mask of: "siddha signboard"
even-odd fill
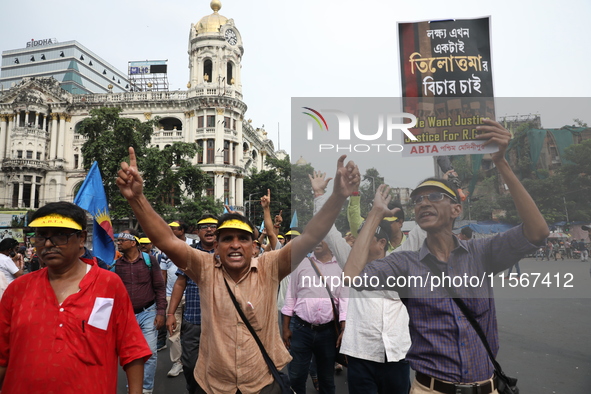
[[[46,38],[48,39],[43,39],[39,40],[31,39],[31,41],[27,42],[26,45],[27,48],[48,45],[58,43],[57,39],[55,38]]]

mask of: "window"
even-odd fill
[[[233,83],[233,68],[232,63],[228,62],[227,65],[227,71],[226,80],[228,85],[234,84]]]
[[[21,159],[22,157],[23,159],[23,151],[21,150],[17,150],[17,158]]]
[[[78,169],[79,163],[79,156],[78,154],[74,154],[74,169]]]
[[[215,140],[208,140],[207,143],[207,163],[209,164],[213,164],[214,162]]]
[[[212,65],[212,61],[209,59],[208,59],[204,61],[204,81],[207,82],[212,82],[212,69],[213,69]]]
[[[214,176],[213,174],[209,174],[209,184],[206,190],[206,195],[209,196],[214,196]]]
[[[226,140],[224,142],[224,164],[229,164],[230,150],[230,142]]]
[[[26,158],[28,159],[32,159],[33,157],[33,151],[27,150],[26,153]]]
[[[224,177],[224,197],[227,199],[229,196],[229,188],[230,180],[228,177]]]
[[[236,153],[238,145],[239,144],[233,144],[232,157],[232,164],[236,165],[237,161],[236,157]]]
[[[203,128],[204,126],[204,116],[198,116],[198,123],[197,127],[199,128]]]
[[[231,127],[231,118],[229,117],[224,117],[224,128],[226,129],[230,129]]]
[[[41,152],[36,152],[36,160],[41,160]]]
[[[235,130],[236,130],[236,119],[233,119],[232,122],[232,129]]]
[[[196,142],[198,150],[197,156],[197,160],[199,164],[203,164],[203,158],[204,154],[203,149],[203,140],[199,140]]]
[[[207,127],[215,127],[215,115],[208,115],[207,118]]]

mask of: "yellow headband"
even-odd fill
[[[292,231],[288,231],[285,235],[287,236],[288,235],[295,236],[293,235],[297,236],[301,235],[298,231],[294,230],[290,230]]]
[[[198,225],[203,224],[217,224],[218,222],[218,220],[213,218],[206,218],[201,220],[197,223]]]
[[[149,238],[145,237],[144,238],[140,238],[139,241],[140,244],[147,244],[151,243],[151,240]]]
[[[398,217],[394,216],[392,217],[387,217],[383,218],[383,220],[391,222],[399,220],[398,219]]]
[[[252,234],[253,232],[249,225],[246,223],[242,221],[235,219],[225,221],[221,226],[218,227],[218,231],[222,229],[237,229],[242,230],[248,232]]]
[[[35,219],[28,225],[31,227],[54,227],[69,228],[78,230],[82,230],[82,226],[70,218],[55,214],[52,214],[47,216]]]
[[[455,192],[443,183],[438,181],[430,180],[422,183],[414,190],[412,194],[417,190],[423,187],[427,187],[429,186],[436,187],[442,189],[457,199],[457,196]]]
[[[177,222],[172,222],[168,224],[168,226],[175,227],[180,227],[180,224]]]
[[[282,235],[278,235],[277,238],[280,239],[284,239],[284,236]]]

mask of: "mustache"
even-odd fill
[[[47,254],[52,253],[61,254],[61,250],[60,252],[59,248],[52,248],[48,249],[44,249],[42,253],[38,256],[42,257],[46,255]]]

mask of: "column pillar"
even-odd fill
[[[23,207],[23,194],[24,184],[21,180],[19,183],[18,200],[17,207],[19,208]]]
[[[58,114],[56,113],[51,113],[50,115],[52,119],[50,133],[50,142],[49,159],[52,160],[56,158],[56,153],[58,126]]]
[[[39,113],[37,112],[35,112],[35,116],[34,127],[37,128],[38,128],[39,122]]]
[[[236,180],[236,205],[239,206],[244,206],[244,202],[243,197],[244,197],[243,193],[243,176],[242,174],[238,174]]]
[[[66,133],[66,124],[69,117],[65,113],[61,113],[60,116],[59,137],[58,141],[57,152],[57,158],[61,160],[64,160],[65,141]]]
[[[235,174],[231,173],[229,179],[229,201],[230,205],[234,206],[238,205],[236,201],[237,201],[235,193]]]
[[[30,122],[29,120],[29,116],[30,112],[29,111],[25,111],[25,127],[28,127]]]
[[[12,157],[11,150],[12,152],[11,141],[11,134],[13,133],[14,127],[14,121],[15,115],[13,114],[9,114],[8,116],[7,114],[8,120],[8,127],[6,135],[6,149],[5,147],[6,156],[4,157]]]
[[[16,127],[19,127],[20,125],[20,115],[21,115],[20,111],[17,111],[16,116]]]
[[[36,189],[36,176],[32,176],[31,193],[30,203],[29,207],[32,208],[37,208],[35,207]]]
[[[7,128],[7,115],[0,115],[0,161],[2,161],[6,156],[6,150]]]
[[[42,114],[43,119],[42,122],[42,130],[46,131],[46,122],[47,116],[46,114]]]
[[[214,194],[215,199],[222,200],[225,204],[224,197],[224,177],[225,173],[220,171],[218,171],[213,174],[215,175],[214,182],[215,185]]]
[[[224,117],[224,108],[216,108],[215,129],[215,164],[221,165],[223,164],[224,134],[224,127],[223,123]]]

